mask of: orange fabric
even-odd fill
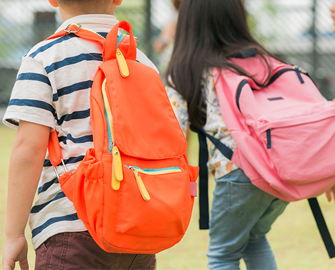
[[[76,24],[72,24],[65,29],[58,32],[54,34],[45,40],[48,40],[56,38],[69,34],[73,33],[74,34],[81,37],[82,38],[101,43],[103,46],[105,43],[105,39],[101,36],[94,32],[83,29],[77,25]]]
[[[122,253],[139,253],[154,254],[171,247],[180,241],[185,233],[190,221],[194,199],[191,195],[191,182],[195,182],[198,175],[198,167],[189,166],[186,155],[186,140],[174,113],[161,80],[156,71],[136,61],[136,47],[129,24],[121,21],[107,36],[104,52],[104,63],[100,66],[93,83],[91,93],[91,122],[93,131],[94,149],[89,149],[74,174],[66,173],[59,178],[62,189],[68,198],[73,202],[79,217],[85,224],[90,233],[99,246],[107,252]],[[113,159],[113,154],[109,150],[111,140],[108,134],[108,125],[112,121],[113,144],[120,150],[115,157],[121,156],[123,179],[118,190],[112,189]],[[130,74],[127,78],[121,76],[117,60],[115,60],[117,33],[120,26],[129,32],[130,38],[125,40],[119,47],[125,57]],[[106,91],[113,121],[106,118],[102,87],[106,78]],[[145,201],[136,177],[137,172],[150,198]],[[141,168],[143,172],[138,172],[135,168]],[[164,172],[165,168],[170,168],[168,172]]]
[[[48,146],[49,156],[51,164],[55,167],[61,163],[61,161],[63,158],[61,150],[59,144],[57,133],[58,132],[54,131],[50,133],[50,138]]]
[[[108,43],[108,45],[104,50],[103,56],[105,61],[115,59],[116,55],[117,43],[117,38],[119,28],[121,28],[125,30],[130,34],[129,45],[129,49],[125,52],[123,52],[126,59],[132,60],[136,61],[136,45],[135,40],[133,36],[130,24],[125,21],[120,21],[109,33],[106,38],[106,43]],[[122,45],[118,47],[122,50]],[[126,44],[128,43],[123,43]]]

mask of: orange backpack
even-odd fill
[[[84,158],[74,173],[66,172],[58,178],[62,189],[73,203],[80,218],[98,245],[107,252],[122,253],[154,254],[171,247],[181,240],[189,224],[196,190],[196,180],[198,173],[198,167],[189,166],[186,154],[187,143],[171,106],[159,74],[153,69],[136,61],[136,44],[129,24],[122,20],[110,32],[105,39],[93,32],[76,25],[70,25],[67,29],[54,34],[50,39],[73,33],[83,38],[102,43],[104,47],[103,54],[103,61],[96,74],[92,87],[90,101],[94,148],[88,149]],[[55,167],[63,162],[60,148],[56,132],[52,132],[48,148],[51,163]],[[130,34],[117,47],[118,31],[121,27]]]

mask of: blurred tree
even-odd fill
[[[144,50],[145,46],[145,12],[144,14],[145,6],[145,1],[141,0],[126,0],[128,1],[123,1],[122,5],[118,6],[116,10],[115,15],[119,21],[124,20],[125,20],[131,24],[133,33],[137,37],[139,41],[138,46],[141,50]]]
[[[252,14],[250,11],[248,14],[248,20],[249,26],[252,32],[260,42],[266,45],[266,42],[274,37],[274,33],[265,35],[260,30],[261,26],[260,25],[260,21],[257,19],[266,16],[270,17],[271,19],[275,19],[277,16],[280,8],[276,0],[265,0],[257,1],[258,3],[257,8],[252,9],[248,7],[251,7],[252,5],[256,5],[254,1],[255,0],[245,0],[246,5],[248,10],[252,10]]]

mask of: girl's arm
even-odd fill
[[[50,132],[50,127],[40,125],[24,121],[20,121],[18,131],[14,141],[10,159],[8,178],[7,208],[6,215],[5,230],[6,238],[2,262],[4,270],[14,269],[16,261],[19,261],[21,269],[28,269],[27,252],[28,251],[27,244],[24,234],[25,229],[42,170],[48,143]]]
[[[329,189],[326,193],[326,194],[327,199],[330,203],[334,197],[334,202],[335,200],[335,186],[333,186],[333,187]]]
[[[174,89],[172,87],[166,86],[166,90],[171,104],[178,121],[180,125],[185,136],[186,137],[188,131],[189,125],[189,119],[188,115],[187,104],[183,97]]]

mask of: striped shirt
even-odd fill
[[[93,147],[93,140],[90,119],[90,91],[93,80],[98,67],[102,62],[102,48],[100,44],[79,38],[73,34],[51,40],[43,41],[35,46],[23,57],[22,62],[3,121],[8,126],[17,128],[20,120],[40,124],[57,130],[60,144],[67,169],[71,172],[75,170],[84,156],[87,149]],[[67,232],[86,231],[85,226],[78,217],[73,205],[67,198],[61,189],[57,178],[49,160],[47,154],[37,192],[38,196],[31,210],[29,223],[32,231],[32,241],[35,249],[50,237],[58,233]],[[82,15],[70,19],[64,22],[57,31],[64,29],[71,23],[77,23],[88,29],[98,32],[101,36],[106,36],[112,27],[118,22],[113,15]],[[157,70],[152,63],[141,51],[137,50],[137,60]],[[60,174],[64,172],[60,165],[58,169]]]

